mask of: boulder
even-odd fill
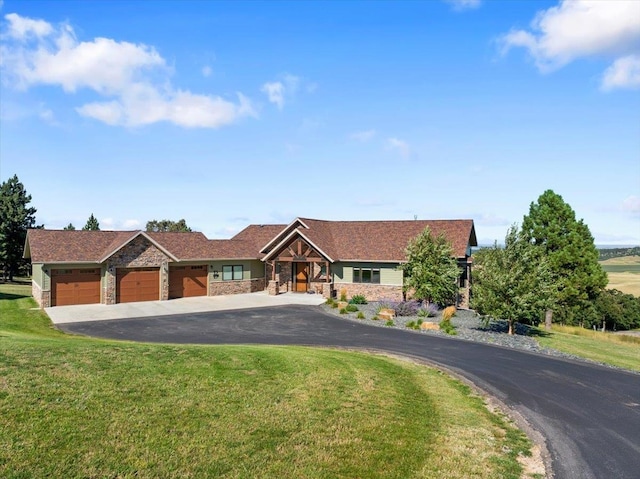
[[[420,324],[420,329],[425,330],[439,330],[440,328],[439,324],[434,322],[424,322]]]

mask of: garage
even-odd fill
[[[169,270],[169,299],[188,297],[207,296],[207,265],[192,265],[190,266],[171,266]]]
[[[51,269],[51,305],[56,306],[100,303],[100,269]]]
[[[160,300],[160,279],[159,268],[118,268],[116,274],[116,302],[119,303]]]

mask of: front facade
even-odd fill
[[[409,221],[327,221],[298,218],[288,225],[251,225],[229,240],[209,240],[201,233],[154,233],[139,231],[84,231],[32,230],[28,231],[24,257],[31,259],[33,270],[33,296],[41,307],[98,303],[107,304],[245,293],[267,290],[271,295],[286,292],[314,293],[329,297],[345,294],[349,297],[360,294],[371,300],[401,300],[403,296],[403,275],[398,267],[404,260],[407,243],[428,227],[434,235],[443,234],[451,243],[461,270],[458,306],[468,307],[471,272],[470,256],[472,247],[477,245],[473,220]]]

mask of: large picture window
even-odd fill
[[[222,267],[222,277],[223,281],[242,280],[243,278],[243,265],[226,265]]]
[[[380,269],[372,268],[353,268],[353,283],[363,283],[380,284]]]

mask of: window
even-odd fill
[[[368,268],[353,268],[353,283],[365,283],[380,284],[380,269]]]
[[[239,280],[243,280],[243,265],[229,265],[222,267],[222,277],[223,281]]]

